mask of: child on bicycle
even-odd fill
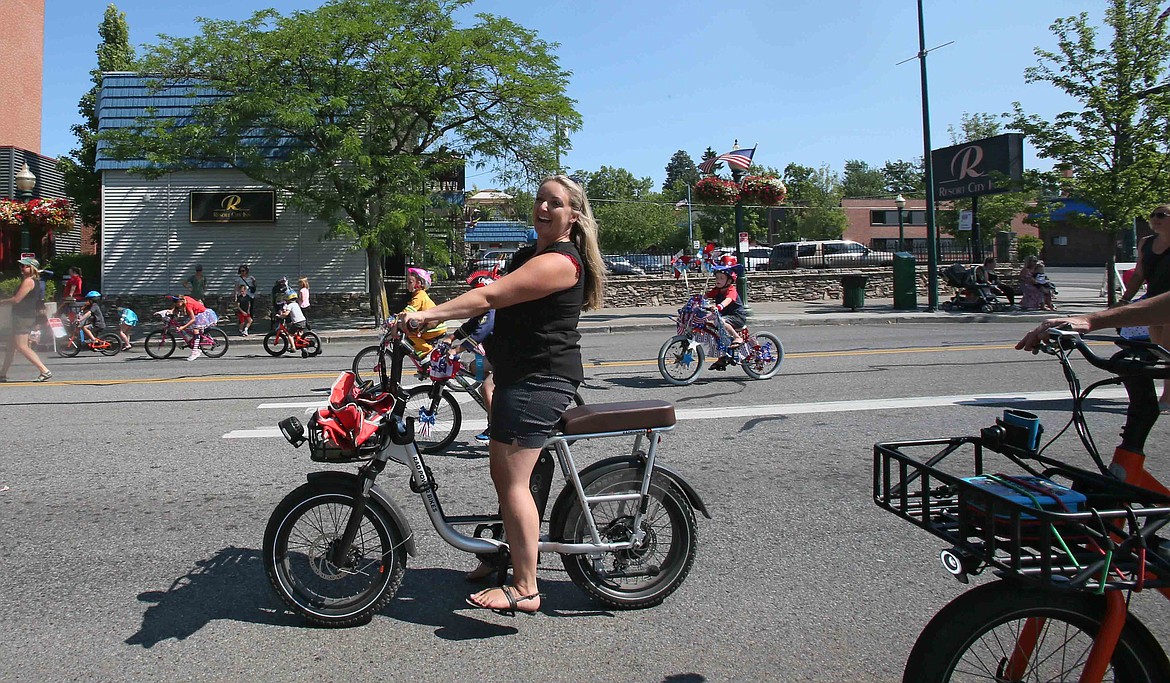
[[[412,293],[411,298],[405,307],[398,315],[410,312],[424,311],[432,308],[436,305],[426,292],[431,283],[431,274],[422,268],[412,267],[407,270],[406,282],[408,291]],[[419,358],[424,358],[432,349],[432,342],[446,335],[446,327],[444,323],[439,323],[428,329],[408,332],[407,337]]]
[[[130,334],[132,330],[138,323],[138,317],[134,311],[126,307],[121,306],[120,300],[116,300],[111,312],[118,316],[118,335],[122,342],[121,350],[125,351],[131,348]]]
[[[85,301],[78,319],[78,325],[82,331],[82,342],[90,342],[96,339],[106,329],[105,316],[100,304],[100,293],[96,291],[89,291],[85,297]]]
[[[285,318],[285,334],[288,344],[288,348],[291,352],[297,348],[295,340],[296,334],[305,329],[306,318],[298,302],[298,294],[290,291],[285,297],[284,305],[276,313],[277,317]],[[308,357],[308,350],[302,349],[302,357]]]
[[[713,301],[715,310],[719,311],[723,318],[724,332],[731,341],[729,346],[731,354],[742,344],[738,338],[737,330],[745,326],[746,322],[742,315],[742,307],[738,300],[738,292],[735,286],[737,275],[734,266],[714,266],[715,276],[715,288],[706,293],[705,297]],[[725,353],[710,366],[710,370],[724,371],[731,358]]]
[[[202,352],[200,347],[203,342],[203,331],[217,322],[218,318],[215,312],[197,300],[189,296],[172,296],[171,300],[175,302],[172,312],[172,316],[179,316],[188,319],[183,324],[177,327],[176,331],[182,333],[190,327],[193,336],[190,342],[191,352],[187,360],[192,361],[201,356]]]

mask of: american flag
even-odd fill
[[[754,147],[750,149],[739,149],[728,152],[707,160],[698,165],[698,169],[704,173],[712,173],[716,165],[721,161],[726,161],[729,167],[745,170],[749,169],[751,165],[751,161],[755,151]]]

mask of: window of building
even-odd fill
[[[871,210],[871,225],[887,225],[898,226],[898,214],[897,210]],[[903,225],[926,226],[926,210],[903,210]]]

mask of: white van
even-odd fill
[[[795,262],[798,268],[831,268],[892,265],[894,255],[890,252],[874,251],[859,243],[849,240],[804,241],[796,244]]]

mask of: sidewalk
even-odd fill
[[[986,313],[959,310],[926,312],[926,297],[919,297],[918,310],[894,310],[892,298],[867,299],[864,306],[855,312],[843,306],[840,300],[797,301],[752,303],[749,296],[749,325],[761,327],[808,325],[849,325],[918,323],[1037,322],[1054,316],[1086,313],[1104,308],[1107,303],[1096,288],[1062,286],[1056,302],[1059,310],[1055,313],[1044,311],[1010,311]],[[680,304],[672,306],[656,306],[607,308],[582,314],[579,329],[583,334],[670,330],[674,328],[674,322],[668,317],[677,314]],[[380,334],[372,318],[313,318],[310,310],[310,321],[314,330],[326,343],[331,342],[369,339],[372,344]],[[267,333],[266,323],[260,320],[250,337],[238,337],[234,325],[224,326],[233,344],[260,344]],[[452,321],[448,327],[458,326],[462,321]],[[940,297],[940,304],[948,298]]]

